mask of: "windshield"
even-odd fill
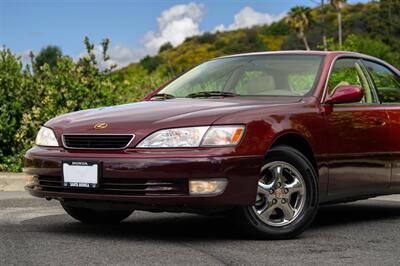
[[[315,55],[252,55],[250,56],[243,56],[223,58],[209,61],[198,66],[189,71],[171,83],[159,92],[159,94],[166,95],[170,95],[170,97],[201,97],[224,96],[304,96],[312,91],[317,78],[323,57]]]

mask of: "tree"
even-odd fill
[[[201,35],[196,37],[197,42],[200,44],[204,44],[206,43],[211,44],[215,43],[216,39],[217,39],[217,35],[212,33],[207,32]]]
[[[34,60],[34,64],[37,69],[40,69],[43,65],[47,63],[50,67],[52,69],[54,69],[57,65],[57,61],[62,57],[62,53],[61,49],[57,46],[50,45],[48,46],[41,49],[41,50],[35,58]]]
[[[338,37],[339,47],[341,47],[343,42],[342,29],[342,12],[341,12],[344,6],[347,1],[345,0],[331,0],[331,4],[336,11],[337,15],[338,25]]]
[[[140,60],[140,65],[150,73],[154,72],[162,63],[164,63],[161,57],[159,56],[147,56]]]
[[[325,15],[324,0],[321,0],[320,9],[321,23],[322,31],[322,35],[324,50],[327,51],[327,43],[326,30]]]
[[[161,53],[165,51],[169,50],[173,48],[173,45],[169,42],[167,42],[162,45],[161,46],[159,49],[159,53]]]
[[[400,34],[400,0],[380,0],[380,8],[381,18],[384,18],[384,20],[388,25],[384,28],[386,28],[387,34],[393,35],[394,34]]]
[[[311,18],[310,13],[310,8],[303,6],[294,6],[290,11],[285,19],[286,23],[288,23],[296,32],[297,38],[303,41],[306,50],[310,50],[306,35],[307,30],[308,30]]]
[[[343,50],[357,52],[377,57],[390,63],[397,67],[399,66],[400,58],[400,54],[393,51],[391,46],[385,43],[381,40],[374,39],[366,35],[361,35],[349,34],[341,47],[336,43],[333,38],[328,38],[328,46],[329,50],[337,51],[343,49]]]

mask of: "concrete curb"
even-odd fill
[[[24,191],[25,180],[26,174],[20,173],[14,173],[0,172],[0,191]]]
[[[371,198],[371,200],[389,201],[394,202],[400,202],[400,194],[393,194],[395,195],[381,196],[375,198]]]

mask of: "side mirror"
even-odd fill
[[[329,104],[333,104],[350,103],[360,102],[364,96],[364,93],[362,88],[358,86],[354,85],[345,85],[337,87],[333,94],[334,95],[329,96],[325,101],[325,103]]]

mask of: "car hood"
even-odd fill
[[[203,125],[210,125],[216,120],[226,115],[244,111],[256,108],[262,108],[268,106],[287,104],[298,102],[301,99],[293,97],[267,97],[258,98],[231,97],[233,98],[213,99],[196,99],[182,98],[160,101],[146,101],[109,107],[85,110],[66,114],[55,118],[46,123],[46,126],[52,128],[58,133],[132,133],[163,128]],[[104,123],[108,126],[102,129],[96,129],[94,125]]]

